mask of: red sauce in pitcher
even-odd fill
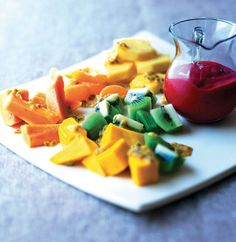
[[[236,72],[229,68],[218,63],[209,61],[200,61],[198,62],[179,65],[170,69],[167,73],[164,86],[164,93],[169,103],[172,103],[176,110],[182,115],[193,122],[204,123],[214,122],[222,119],[236,107]]]

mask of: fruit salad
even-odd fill
[[[149,185],[158,182],[160,174],[171,174],[179,170],[184,163],[187,156],[192,155],[192,148],[182,144],[170,143],[163,139],[162,134],[180,132],[184,128],[182,121],[172,105],[167,103],[163,93],[163,82],[167,69],[170,64],[170,59],[168,55],[163,55],[153,48],[150,42],[146,40],[133,38],[126,38],[116,42],[105,58],[102,70],[96,70],[91,67],[80,69],[65,73],[52,69],[50,73],[51,81],[46,92],[40,92],[31,97],[30,90],[20,89],[10,89],[0,95],[0,109],[2,118],[5,124],[13,128],[22,135],[23,139],[29,147],[50,146],[60,145],[61,149],[50,158],[51,162],[58,165],[82,165],[92,172],[102,176],[115,176],[128,169],[130,170],[131,178],[137,186]],[[83,109],[89,109],[89,114],[83,115]]]

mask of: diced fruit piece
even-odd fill
[[[104,118],[105,118],[108,123],[112,122],[113,121],[113,117],[120,112],[118,111],[120,110],[118,110],[114,107],[106,100],[103,100],[99,102],[95,108],[96,113],[97,112],[100,112]]]
[[[87,134],[90,139],[95,140],[99,137],[99,133],[101,132],[103,128],[107,123],[105,119],[100,113],[96,112],[89,114],[83,122],[81,126],[87,130]]]
[[[21,133],[23,136],[23,138],[28,145],[29,147],[46,146],[52,146],[56,145],[59,141],[58,132],[58,124],[46,124],[32,125],[24,124],[26,125],[22,125],[20,129]]]
[[[82,84],[79,84],[75,85],[71,85],[66,87],[65,90],[65,100],[68,105],[69,105],[80,102],[81,101],[86,101],[88,100],[90,95],[89,90],[89,89],[86,85]]]
[[[98,83],[88,82],[84,82],[80,84],[82,84],[85,85],[88,89],[90,97],[95,95],[99,95],[102,89],[104,89],[105,85],[104,83]]]
[[[63,79],[61,75],[59,75],[53,83],[48,90],[46,94],[46,100],[47,108],[54,112],[58,115],[60,121],[63,121],[68,115],[68,108],[66,104],[65,97],[64,88],[64,84]]]
[[[34,97],[30,100],[32,103],[40,104],[41,106],[45,108],[47,107],[46,102],[46,94],[44,93],[39,92],[37,93],[36,93]]]
[[[124,139],[118,139],[112,146],[101,153],[97,155],[96,159],[98,163],[99,163],[106,175],[107,175],[111,176],[116,175],[125,170],[128,166],[128,161],[127,152],[129,148],[127,144]]]
[[[15,94],[10,92],[4,100],[3,104],[3,108],[8,111],[12,113],[19,118],[29,124],[56,124],[59,120],[58,116],[53,112],[47,109],[42,107],[39,105],[24,101],[24,100]]]
[[[98,174],[102,176],[106,176],[106,175],[101,166],[97,160],[96,158],[96,154],[93,154],[89,156],[82,160],[82,164],[89,170]]]
[[[122,128],[117,126],[113,124],[109,124],[105,129],[102,136],[100,143],[100,145],[102,149],[106,149],[116,142],[118,140],[122,138],[126,140],[127,144],[131,146],[137,144],[137,143],[144,144],[144,137],[142,133],[137,132]]]
[[[12,90],[8,90],[1,94],[0,97],[0,112],[4,123],[9,126],[13,126],[22,122],[22,119],[21,119],[15,115],[11,112],[10,112],[4,108],[3,107],[3,103],[8,95],[11,93],[13,93],[21,99],[25,100],[26,101],[28,100],[29,94],[27,90],[21,89],[14,89]]]
[[[149,97],[143,97],[139,99],[138,99],[127,105],[127,109],[128,117],[132,119],[136,119],[136,113],[138,110],[142,110],[147,111],[149,112],[152,106],[151,98]]]
[[[165,73],[167,70],[170,64],[170,59],[168,55],[161,55],[163,56],[156,57],[156,58],[144,61],[137,61],[135,62],[138,74],[149,73]]]
[[[110,104],[118,110],[118,113],[123,113],[124,111],[125,106],[124,108],[123,98],[122,100],[119,96],[119,94],[112,94],[108,96],[104,99]]]
[[[84,82],[88,82],[104,84],[108,83],[108,79],[106,75],[98,72],[98,71],[95,70],[88,67],[87,68],[75,70],[75,71],[65,74],[68,77],[72,79],[71,84],[78,84]]]
[[[146,40],[140,39],[131,38],[127,38],[119,41],[115,44],[115,48],[117,51],[117,55],[116,59],[120,62],[134,61],[139,60],[147,60],[153,58],[157,56],[157,54],[156,50],[152,47],[150,42]]]
[[[108,96],[112,94],[117,94],[121,97],[125,97],[127,93],[127,89],[125,87],[118,85],[111,85],[104,87],[101,91],[100,93],[100,97],[104,97],[103,98]]]
[[[156,95],[155,95],[150,92],[148,87],[144,87],[146,88],[139,88],[129,89],[129,90],[127,94],[124,99],[125,103],[129,104],[137,101],[143,98],[144,97],[150,97],[151,99],[151,103],[153,107],[156,104],[157,100],[157,99]]]
[[[171,104],[170,104],[154,109],[151,110],[151,114],[157,125],[161,128],[166,132],[173,132],[183,127],[183,125],[178,115]]]
[[[136,185],[140,186],[152,184],[157,182],[159,178],[159,162],[157,158],[155,156],[153,152],[144,145],[136,145],[132,147],[131,147],[128,153],[128,158],[131,175],[133,181]]]
[[[184,163],[184,158],[181,157],[174,151],[161,144],[158,144],[155,149],[155,153],[160,159],[160,171],[163,173],[172,173],[178,170]]]
[[[136,120],[144,125],[144,128],[146,132],[153,131],[158,132],[159,130],[159,129],[151,115],[150,112],[149,112],[142,110],[138,110],[136,113]]]
[[[71,141],[67,146],[63,147],[63,149],[57,153],[50,159],[53,163],[57,164],[66,165],[70,165],[76,162],[80,161],[87,156],[91,155],[93,151],[92,150],[89,143],[87,138],[81,135],[82,136],[78,136]]]
[[[165,74],[159,73],[152,74],[144,73],[146,74],[141,74],[136,76],[130,83],[130,87],[133,88],[142,88],[146,87],[149,88],[150,92],[154,93],[152,94],[157,94],[163,92],[163,84],[165,76]]]
[[[68,145],[75,137],[76,136],[81,135],[85,137],[87,136],[87,133],[85,129],[78,125],[80,124],[73,118],[71,117],[64,120],[63,121],[59,126],[59,128],[58,130],[60,142],[62,146]]]
[[[149,89],[147,88],[135,88],[133,89],[129,89],[127,94],[124,99],[125,103],[129,104],[140,99],[144,97],[149,94]]]
[[[150,133],[144,133],[144,137],[145,145],[153,151],[154,151],[157,145],[160,144],[161,144],[166,147],[171,149],[172,148],[170,144],[167,142],[160,136],[153,132],[148,132]]]
[[[105,68],[107,73],[108,79],[109,84],[115,84],[119,83],[128,82],[135,76],[137,72],[135,64],[132,62],[126,62],[128,63],[116,64],[105,64]]]
[[[113,123],[121,127],[130,129],[138,132],[142,132],[144,129],[144,125],[141,123],[132,119],[126,117],[126,116],[120,114],[116,114],[118,115],[115,115],[113,119]]]

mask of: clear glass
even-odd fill
[[[176,49],[176,55],[167,73],[164,88],[165,93],[168,101],[174,105],[178,112],[190,120],[196,122],[202,123],[218,121],[222,119],[235,108],[236,104],[236,50],[235,46],[236,30],[236,24],[232,22],[220,19],[210,18],[197,18],[185,20],[172,24],[169,29],[171,35],[175,43]]]

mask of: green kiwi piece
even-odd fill
[[[105,118],[108,123],[112,122],[113,121],[113,117],[120,112],[119,111],[119,110],[113,106],[106,100],[103,100],[101,101],[97,104],[95,108],[95,112],[100,112],[104,118]]]
[[[152,104],[151,103],[151,98],[149,97],[143,97],[127,105],[127,114],[129,118],[136,120],[136,112],[140,110],[143,110],[149,112],[151,108]]]
[[[108,96],[105,99],[107,102],[117,110],[119,111],[117,112],[123,114],[124,112],[124,105],[123,101],[119,96],[118,94],[112,94]]]
[[[161,144],[166,147],[171,149],[171,147],[170,143],[166,142],[162,137],[153,132],[147,132],[149,133],[144,133],[144,141],[146,146],[150,148],[150,149],[154,151],[157,145],[160,144]]]
[[[99,137],[99,133],[107,123],[105,119],[100,112],[95,112],[90,114],[89,114],[83,122],[82,125],[82,127],[86,129],[87,133],[87,135],[90,139],[95,140]]]
[[[178,155],[176,152],[161,144],[158,144],[156,147],[154,152],[159,159],[160,163],[160,172],[163,173],[172,173],[177,171],[184,163],[185,159],[179,156]]]
[[[113,123],[124,128],[132,129],[132,130],[140,132],[143,132],[144,128],[144,125],[143,124],[139,122],[129,118],[123,115],[119,114],[115,115],[113,119]]]
[[[145,131],[146,132],[155,131],[157,132],[159,128],[155,122],[153,118],[150,113],[151,112],[149,112],[142,110],[138,110],[136,113],[136,120],[144,125]]]
[[[169,105],[162,106],[155,109],[152,109],[150,112],[154,120],[158,126],[166,132],[169,133],[176,131],[183,127],[183,125],[178,115],[171,104],[167,104]]]
[[[149,92],[149,88],[136,88],[132,89],[129,89],[127,94],[125,98],[124,99],[125,103],[128,104],[129,104],[141,99],[146,96]]]

